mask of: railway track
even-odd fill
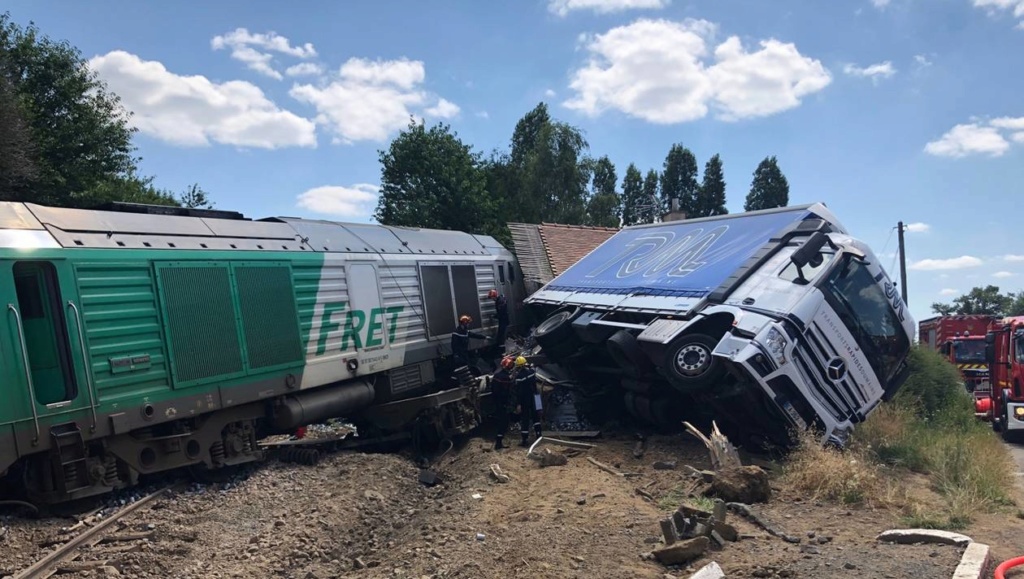
[[[13,575],[11,579],[45,579],[59,572],[62,566],[73,562],[80,554],[81,549],[94,547],[104,539],[104,532],[116,522],[146,506],[154,503],[169,490],[184,488],[185,483],[177,482],[163,487],[122,508],[105,519],[86,529],[29,567]]]

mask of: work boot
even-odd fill
[[[498,435],[495,443],[494,450],[500,450],[505,448],[503,445],[503,435]]]
[[[528,440],[529,434],[527,433],[522,433],[521,435],[521,439],[520,446],[522,447],[526,447],[529,445]]]
[[[542,437],[542,429],[540,424],[536,424],[534,430],[535,428],[535,434],[538,439]]]

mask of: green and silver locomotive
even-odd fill
[[[51,503],[103,493],[135,484],[140,475],[184,467],[213,469],[262,459],[257,439],[267,432],[284,432],[331,417],[378,413],[385,428],[398,428],[421,407],[444,408],[460,403],[459,386],[445,387],[444,355],[459,315],[470,314],[473,328],[488,330],[494,325],[489,289],[497,288],[514,304],[521,303],[523,288],[513,255],[491,237],[455,232],[289,218],[247,219],[235,212],[114,204],[99,210],[55,208],[23,203],[0,203],[0,366],[3,403],[0,407],[0,471],[8,487],[25,491],[32,500]]]

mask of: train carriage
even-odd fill
[[[496,287],[517,304],[524,296],[514,256],[492,238],[467,233],[288,218],[250,220],[235,212],[114,204],[102,210],[56,208],[24,203],[0,203],[0,285],[5,313],[0,334],[4,404],[0,405],[0,471],[39,501],[56,502],[100,493],[135,483],[139,475],[186,466],[218,467],[260,459],[257,430],[285,431],[310,423],[434,393],[451,334],[460,313],[473,316],[473,328],[494,334],[493,304],[485,295]]]

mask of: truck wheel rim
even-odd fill
[[[688,344],[678,351],[675,362],[677,368],[682,375],[690,377],[698,376],[706,371],[710,363],[710,352],[705,348],[697,344]]]

